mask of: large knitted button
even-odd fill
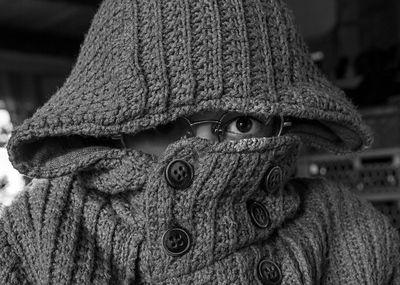
[[[269,213],[267,209],[263,204],[256,201],[249,201],[247,205],[248,211],[252,221],[254,225],[260,228],[267,228],[270,224],[270,217]]]
[[[183,189],[187,188],[192,184],[194,175],[194,170],[192,165],[184,160],[178,159],[170,162],[166,168],[165,173],[165,177],[168,184],[172,187],[176,189]]]
[[[163,242],[163,246],[166,253],[171,256],[180,256],[184,254],[189,250],[191,245],[191,241],[189,233],[184,229],[179,227],[175,227],[177,228],[172,228],[166,231],[163,236],[162,240]]]
[[[265,190],[271,193],[275,193],[280,187],[282,182],[283,177],[283,173],[281,167],[277,166],[273,166],[269,171],[267,175],[264,184],[265,182]]]
[[[258,277],[262,283],[262,284],[267,285],[274,285],[281,284],[282,280],[282,274],[280,269],[277,265],[277,264],[271,261],[264,259],[259,262],[258,267]]]

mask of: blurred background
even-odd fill
[[[400,0],[287,0],[288,5],[293,9],[300,30],[310,47],[313,59],[330,79],[345,91],[351,100],[358,106],[367,122],[375,133],[375,141],[373,147],[364,153],[345,156],[335,156],[312,149],[304,149],[298,167],[299,176],[322,176],[348,185],[359,195],[369,200],[372,204],[389,217],[396,227],[400,229],[400,11]],[[99,0],[0,0],[0,107],[0,204],[9,205],[14,197],[30,179],[19,174],[9,163],[5,147],[12,128],[31,115],[40,106],[60,87],[69,73],[79,51],[80,45],[100,2]]]

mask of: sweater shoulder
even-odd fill
[[[302,200],[304,211],[308,217],[317,215],[325,225],[325,229],[328,239],[329,255],[328,259],[330,262],[327,274],[331,271],[336,274],[342,271],[342,276],[353,274],[357,280],[362,280],[366,277],[374,281],[373,284],[393,284],[390,280],[398,280],[400,264],[400,244],[399,233],[391,224],[389,218],[381,213],[369,202],[358,196],[348,187],[322,179],[299,179],[303,185],[303,190],[299,190]]]
[[[389,218],[379,211],[367,200],[359,196],[347,186],[324,179],[299,179],[303,186],[299,193],[301,197],[303,207],[305,212],[314,213],[322,213],[332,226],[343,231],[361,231],[360,233],[371,230],[378,233],[383,233],[394,230]]]
[[[43,242],[49,234],[52,225],[56,226],[55,222],[57,217],[62,211],[62,199],[66,197],[71,188],[72,177],[62,177],[49,180],[45,179],[34,179],[20,192],[10,206],[4,208],[0,218],[0,268],[5,267],[4,271],[0,271],[0,284],[24,284],[29,281],[30,285],[38,283],[40,279],[38,275],[41,270],[45,270],[40,257],[43,256]],[[15,280],[10,283],[3,283],[1,278],[2,276],[9,280]]]
[[[17,196],[10,206],[4,208],[1,215],[1,219],[4,224],[4,229],[7,233],[11,242],[17,251],[23,251],[22,247],[27,246],[23,241],[24,239],[31,240],[35,234],[40,231],[43,226],[43,222],[47,216],[57,211],[57,201],[70,186],[72,181],[72,177],[59,177],[61,178],[49,179],[33,179]]]
[[[297,184],[301,184],[299,192],[305,210],[309,209],[313,211],[320,209],[326,209],[331,217],[346,217],[356,219],[360,222],[364,221],[367,222],[369,221],[389,223],[389,218],[384,215],[375,208],[370,202],[359,196],[347,186],[324,179],[316,179],[302,178],[295,180]]]
[[[19,193],[10,206],[3,207],[0,218],[0,284],[26,284],[28,281],[33,282],[32,275],[26,274],[26,270],[29,266],[25,258],[27,250],[35,250],[32,246],[36,241],[32,239],[34,236],[33,227],[34,229],[31,209],[35,203],[33,197],[39,193],[45,191],[48,187],[49,183],[45,180],[34,180],[23,188],[23,190]]]

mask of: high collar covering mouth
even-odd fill
[[[231,171],[242,169],[231,174],[239,178],[247,177],[249,183],[253,182],[254,187],[261,182],[262,178],[271,166],[278,165],[282,170],[284,180],[291,177],[295,171],[299,144],[300,140],[295,136],[287,136],[273,138],[254,138],[216,143],[198,137],[180,140],[169,145],[160,156],[150,155],[134,149],[128,149],[122,150],[112,156],[105,158],[93,165],[88,169],[80,172],[85,185],[90,188],[111,194],[115,194],[130,191],[142,191],[149,182],[150,177],[158,175],[156,180],[161,180],[165,183],[164,173],[168,164],[175,160],[185,160],[194,167],[194,181],[206,172],[211,175],[226,175],[226,170],[234,166]]]

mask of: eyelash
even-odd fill
[[[239,116],[227,121],[224,125],[223,131],[227,131],[228,127],[233,123],[234,123],[238,120],[242,118],[247,118],[251,120],[252,124],[252,129],[254,126],[254,124],[263,124],[258,119],[248,116]],[[243,134],[245,133],[239,131],[238,133]],[[235,128],[237,128],[236,126],[235,124]]]

